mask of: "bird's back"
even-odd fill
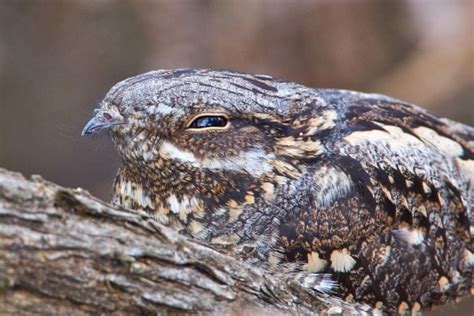
[[[474,171],[473,128],[434,116],[417,107],[382,96],[333,90],[326,93],[332,101],[339,104],[340,122],[334,126],[327,147],[332,147],[331,151],[310,162],[314,179],[312,191],[314,201],[308,208],[301,208],[289,215],[282,226],[282,233],[289,260],[306,260],[313,272],[331,272],[343,286],[341,292],[347,301],[369,301],[380,307],[401,312],[413,311],[471,293],[472,282],[473,249],[471,238]]]

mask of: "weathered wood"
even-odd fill
[[[82,189],[67,189],[46,181],[35,175],[29,181],[19,174],[0,169],[0,314],[96,314],[107,313],[130,314],[149,314],[159,312],[215,312],[258,311],[307,314],[327,310],[333,298],[327,295],[307,292],[294,280],[294,276],[277,274],[251,266],[207,246],[186,238],[157,223],[148,214],[117,209],[95,198]]]

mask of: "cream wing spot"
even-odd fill
[[[464,260],[466,264],[470,267],[474,267],[474,254],[470,251],[467,249],[465,249],[464,252]]]
[[[348,272],[353,268],[356,263],[356,261],[349,253],[347,249],[348,248],[345,248],[341,250],[336,250],[332,251],[330,258],[331,264],[332,269],[337,272]]]
[[[398,308],[398,313],[403,315],[404,314],[406,313],[409,308],[409,307],[408,303],[407,303],[403,301],[404,302],[401,302]]]
[[[248,204],[254,204],[255,202],[255,197],[253,192],[252,191],[248,191],[245,197],[245,202]]]
[[[262,184],[262,188],[265,193],[264,195],[264,199],[267,201],[271,201],[274,199],[275,195],[275,185],[269,182],[265,182]]]
[[[435,131],[426,127],[422,126],[414,129],[413,132],[425,142],[436,148],[445,154],[449,156],[463,156],[464,151],[461,145],[457,142],[453,140],[446,137],[440,135]]]
[[[427,183],[426,182],[422,182],[423,191],[427,194],[430,194],[431,193],[431,189]]]
[[[456,157],[455,162],[456,166],[460,173],[464,175],[468,180],[474,183],[474,160],[465,160],[457,158]]]
[[[327,261],[323,259],[320,258],[319,253],[315,252],[312,252],[307,254],[307,268],[308,272],[315,273],[324,270],[327,265]]]
[[[445,201],[441,194],[440,193],[439,191],[437,194],[437,197],[441,207],[443,207],[445,205]]]
[[[411,311],[412,315],[418,315],[421,309],[421,307],[420,303],[416,302],[415,302],[412,307]]]
[[[390,202],[394,203],[394,201],[390,191],[384,186],[381,187],[381,188],[384,195]]]
[[[423,145],[422,141],[410,134],[406,133],[400,128],[396,126],[386,125],[375,121],[371,121],[374,123],[385,129],[386,131],[375,130],[367,131],[360,131],[354,132],[343,138],[345,141],[353,145],[357,145],[363,143],[379,143],[386,144],[390,143],[391,147],[394,151],[403,152],[404,148],[414,147],[418,147]]]
[[[440,291],[444,293],[445,292],[449,289],[450,285],[448,278],[444,276],[442,276],[438,281]]]
[[[425,237],[423,233],[418,229],[411,229],[403,228],[398,230],[394,230],[393,232],[396,238],[402,240],[411,245],[419,245],[424,242]]]

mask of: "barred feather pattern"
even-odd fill
[[[387,312],[414,313],[473,293],[472,275],[474,262],[472,241],[474,192],[474,128],[432,115],[419,107],[381,95],[331,89],[316,89],[266,76],[204,69],[154,70],[120,82],[109,91],[94,119],[103,125],[89,123],[85,132],[107,127],[123,162],[115,180],[113,203],[127,208],[142,209],[154,215],[156,220],[194,238],[232,249],[246,260],[285,273],[288,264],[299,263],[301,273],[294,278],[302,285],[351,304],[369,304],[377,310]],[[225,125],[194,128],[192,123],[201,117],[218,117]]]

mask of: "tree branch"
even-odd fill
[[[150,314],[158,311],[179,312],[217,312],[258,311],[308,314],[318,312],[340,310],[345,307],[343,303],[328,295],[308,292],[291,276],[275,273],[251,266],[196,241],[187,239],[155,221],[147,213],[117,209],[95,198],[82,189],[67,189],[46,181],[36,175],[29,181],[19,174],[0,169],[0,314],[68,314],[133,313]],[[338,307],[331,306],[331,302],[337,302]]]

